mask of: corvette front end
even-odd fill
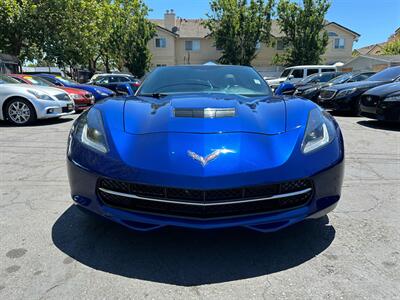
[[[344,161],[343,139],[339,127],[333,118],[310,101],[302,99],[260,96],[250,99],[238,95],[214,93],[186,93],[177,95],[168,95],[161,99],[148,96],[110,99],[97,104],[75,122],[70,134],[67,157],[71,194],[75,204],[84,210],[137,230],[149,230],[164,226],[176,226],[203,229],[243,226],[262,231],[275,231],[305,219],[322,217],[335,208],[340,197],[343,177]]]

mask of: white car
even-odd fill
[[[337,67],[330,65],[305,65],[301,66],[297,66],[286,68],[282,73],[279,78],[274,78],[272,79],[268,78],[264,78],[270,87],[274,90],[282,83],[286,81],[293,83],[295,83],[308,76],[312,74],[327,72],[333,72],[337,71]]]
[[[27,125],[32,123],[38,119],[43,119],[56,118],[74,113],[74,103],[67,93],[57,88],[49,87],[44,87],[25,84],[21,84],[11,77],[4,75],[0,75],[0,120],[6,120],[15,125]]]

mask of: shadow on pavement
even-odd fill
[[[303,222],[279,232],[270,234],[264,234],[241,228],[222,230],[202,231],[181,229],[172,227],[144,233],[131,231],[111,222],[88,216],[72,205],[54,224],[52,230],[52,238],[54,243],[62,252],[89,267],[125,277],[183,286],[191,286],[224,282],[255,277],[269,274],[295,267],[313,258],[325,250],[333,242],[335,235],[335,229],[328,224],[328,217]]]
[[[361,121],[358,121],[357,123],[362,126],[370,128],[383,130],[392,131],[400,131],[400,123],[390,122],[386,122],[374,120],[365,120]]]
[[[33,127],[48,126],[65,123],[68,122],[75,120],[74,119],[70,117],[61,117],[63,118],[58,118],[46,119],[38,120],[34,123],[27,126],[22,126],[23,127]],[[17,126],[9,123],[5,121],[0,121],[0,127],[21,127],[21,126]]]

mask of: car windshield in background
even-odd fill
[[[319,80],[320,74],[317,73],[315,74],[310,75],[303,79],[298,82],[301,84],[305,84],[313,82],[319,82]]]
[[[350,79],[353,75],[352,73],[348,73],[341,75],[330,80],[329,83],[336,84],[340,84],[345,82]]]
[[[393,81],[399,77],[400,75],[400,67],[392,67],[383,70],[368,78],[368,81]]]
[[[144,82],[138,91],[138,95],[146,96],[150,96],[154,94],[167,94],[165,95],[188,93],[218,93],[242,95],[247,97],[268,96],[272,95],[270,88],[259,74],[253,69],[249,67],[233,66],[178,66],[176,67],[166,67],[158,68],[151,73]]]
[[[4,75],[0,75],[0,84],[16,84],[20,83],[20,82],[8,76]]]
[[[28,81],[32,84],[34,85],[50,87],[54,87],[56,85],[54,85],[48,81],[39,77],[35,76],[25,76],[24,79]]]

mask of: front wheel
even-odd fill
[[[36,113],[34,108],[32,104],[28,101],[24,99],[18,98],[12,100],[7,104],[5,114],[6,112],[6,119],[11,123],[18,126],[23,126],[28,125],[36,121]]]

